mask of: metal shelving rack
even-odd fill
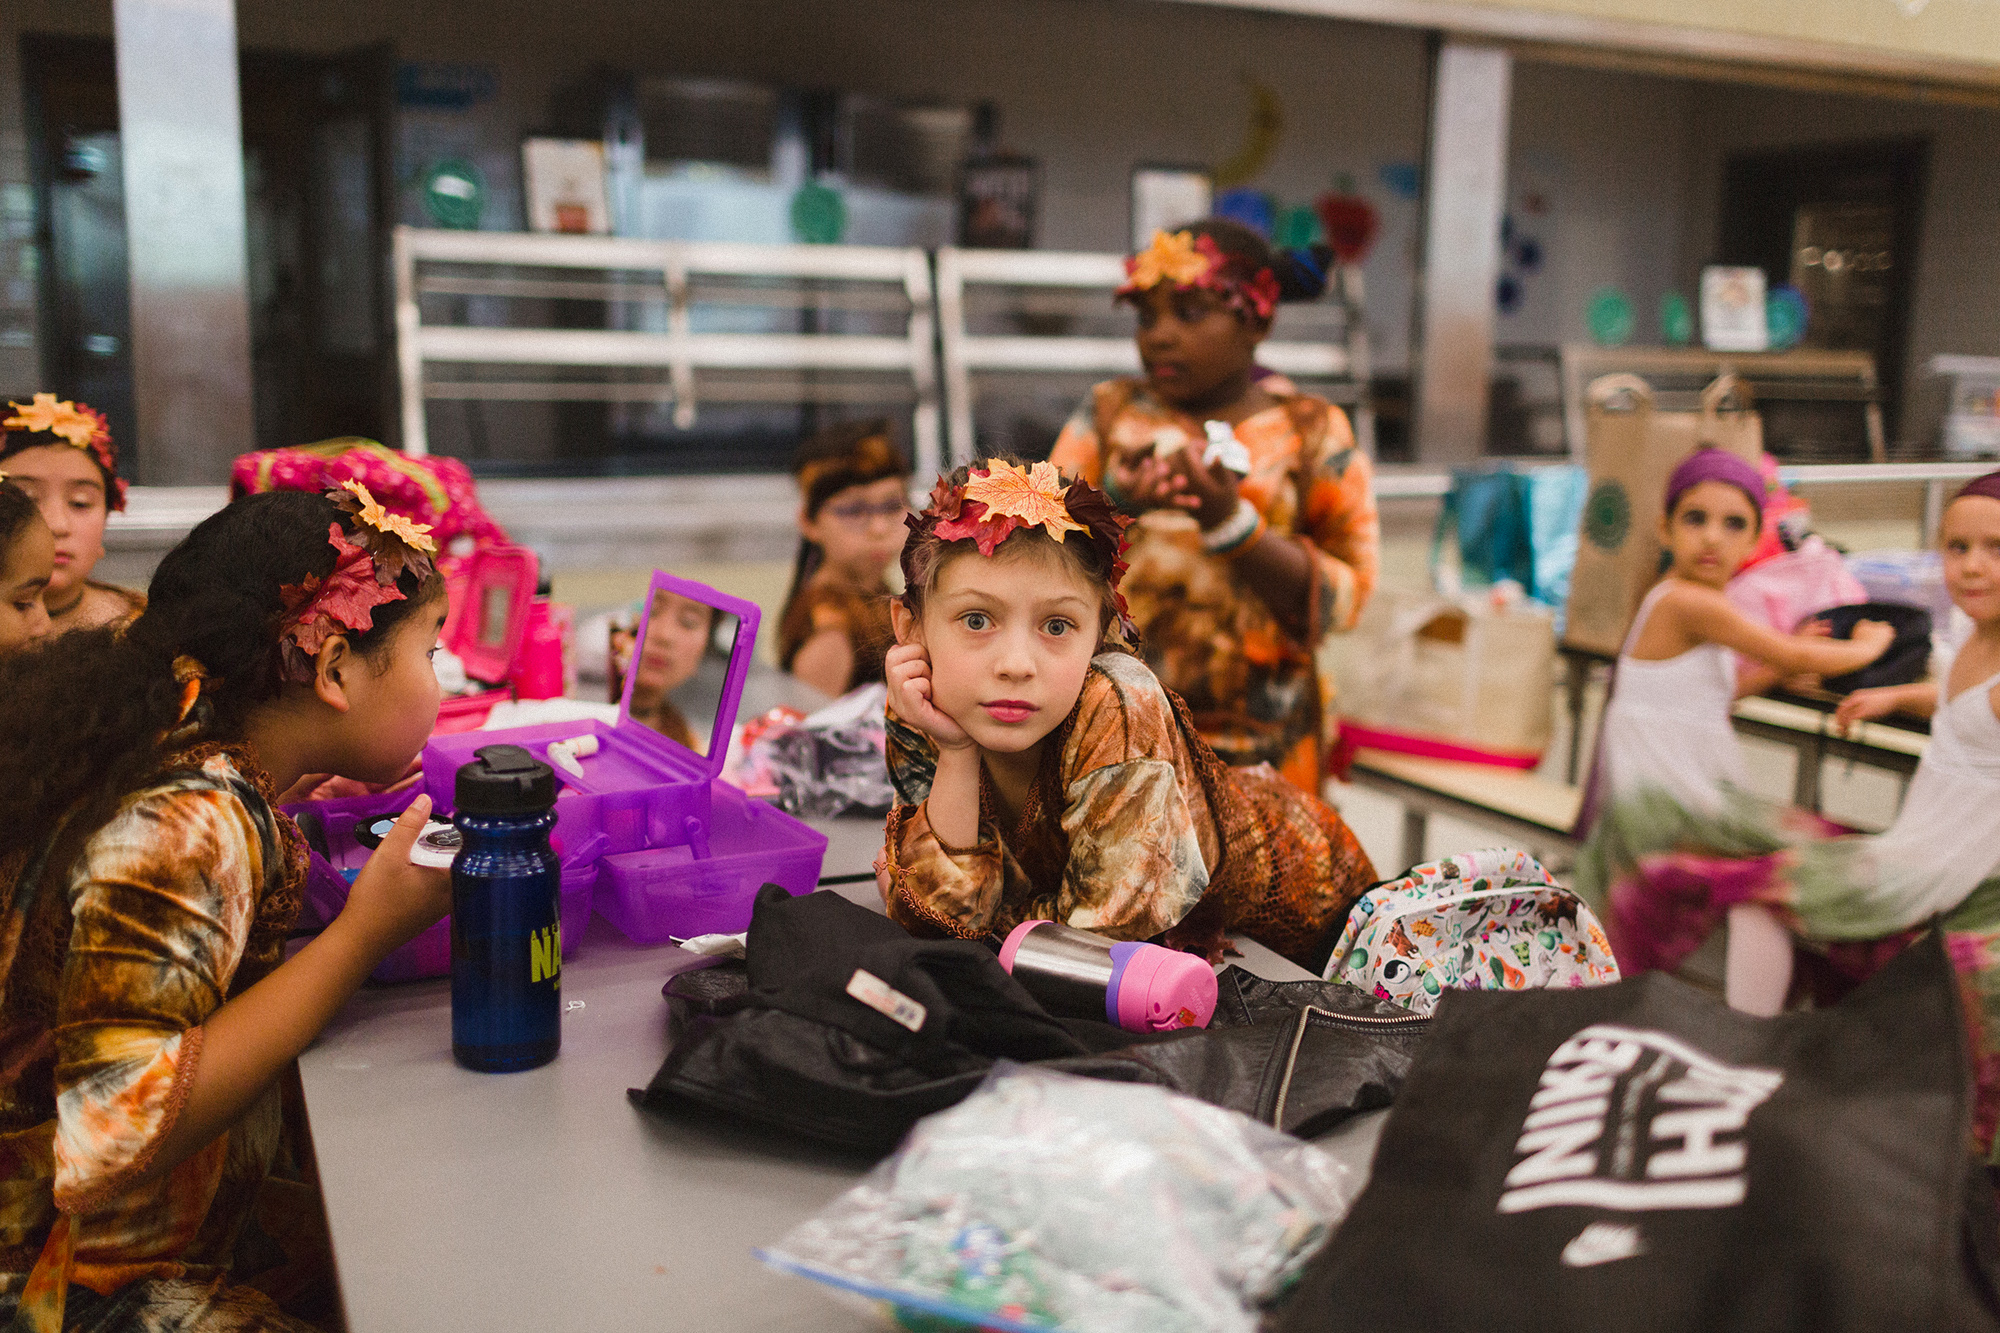
[[[675,242],[592,236],[430,230],[399,227],[393,243],[403,446],[411,454],[427,453],[426,400],[583,401],[672,404],[676,426],[691,426],[699,402],[880,402],[888,391],[911,404],[915,461],[921,474],[936,470],[942,457],[931,267],[925,250],[912,248]],[[597,302],[606,307],[593,328],[471,321],[476,302],[485,316],[504,308],[532,321],[539,308],[506,303]],[[854,315],[891,327],[893,333],[822,331]]]

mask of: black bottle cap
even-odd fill
[[[555,780],[552,768],[518,745],[496,744],[478,748],[475,760],[459,767],[455,780],[455,803],[459,813],[477,815],[503,815],[534,814],[549,810],[555,802]]]

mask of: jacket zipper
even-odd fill
[[[1422,1015],[1357,1015],[1339,1014],[1310,1005],[1301,1006],[1270,1121],[1273,1128],[1282,1129],[1282,1120],[1304,1035],[1314,1014],[1337,1024],[1351,1024],[1362,1027],[1398,1027],[1412,1025],[1427,1025],[1431,1019]]]

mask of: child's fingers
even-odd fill
[[[393,854],[397,861],[407,861],[411,849],[428,821],[432,808],[431,797],[420,793],[411,804],[397,819],[389,832],[384,837],[375,855]]]

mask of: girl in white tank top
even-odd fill
[[[1714,814],[1724,806],[1727,787],[1743,785],[1743,760],[1729,719],[1737,690],[1732,651],[1760,661],[1784,676],[1846,673],[1876,659],[1894,638],[1889,626],[1862,621],[1849,641],[1832,640],[1819,633],[1781,634],[1748,619],[1729,602],[1722,589],[1756,544],[1761,527],[1762,478],[1749,463],[1720,449],[1701,449],[1682,462],[1669,481],[1659,535],[1672,560],[1669,570],[1643,600],[1621,652],[1601,731],[1597,802],[1631,799],[1651,790],[1697,813]]]
[[[1895,822],[1881,834],[1826,837],[1779,809],[1744,798],[1704,816],[1664,799],[1657,784],[1609,805],[1588,849],[1610,899],[1605,915],[1623,971],[1675,967],[1726,918],[1731,931],[1729,995],[1739,1007],[1770,1011],[1786,998],[1794,944],[1827,958],[1833,972],[1858,981],[1933,922],[1942,930],[1986,1051],[2000,1050],[2000,472],[1973,481],[1944,511],[1942,530],[1946,582],[1955,604],[1973,622],[1969,636],[1940,649],[1937,679],[1928,683],[1854,692],[1835,714],[1840,725],[1899,711],[1932,715],[1932,736]],[[1981,1157],[1994,1161],[1994,1125],[2000,1122],[2000,1062],[1980,1061],[1975,1130]],[[1774,947],[1757,954],[1759,921],[1777,932]],[[1746,923],[1751,944],[1739,952],[1737,935]],[[1737,971],[1747,958],[1762,972]]]

